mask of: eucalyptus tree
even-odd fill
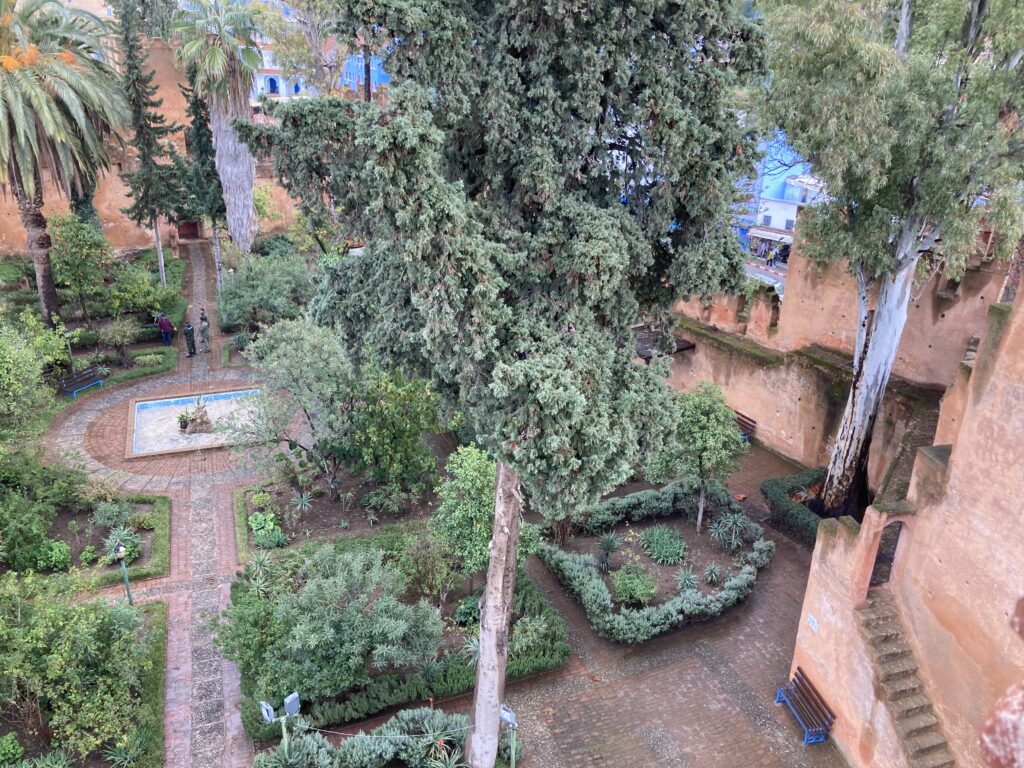
[[[1021,187],[1024,156],[1021,109],[1024,104],[1024,7],[1014,0],[902,0],[898,3],[875,0],[768,0],[771,76],[765,100],[767,115],[785,130],[796,150],[809,160],[828,187],[828,201],[801,214],[800,239],[807,254],[821,261],[847,258],[857,286],[858,326],[851,387],[820,498],[830,515],[859,514],[867,503],[866,468],[871,436],[905,323],[915,271],[936,259],[954,277],[961,273],[983,227],[994,227],[999,234],[998,248],[1007,253],[1018,241],[1022,222]]]
[[[107,26],[96,17],[53,0],[0,1],[0,94],[0,182],[14,197],[27,238],[27,248],[33,262],[42,314],[47,325],[60,310],[50,262],[51,242],[42,208],[44,203],[43,175],[46,171],[58,194],[89,189],[99,172],[110,167],[105,140],[111,130],[124,122],[126,113],[116,72],[108,65]]]
[[[250,123],[252,119],[250,101],[255,73],[261,64],[262,55],[257,42],[258,30],[251,4],[238,0],[195,0],[182,6],[174,25],[174,32],[181,41],[176,53],[178,61],[187,68],[194,68],[194,87],[208,102],[215,149],[215,162],[223,191],[228,229],[236,246],[245,253],[250,251],[257,229],[258,221],[253,201],[255,178],[255,160],[245,144],[239,139],[232,122]]]
[[[480,654],[466,757],[474,767],[494,765],[523,497],[565,536],[570,512],[616,487],[661,444],[672,427],[671,395],[661,365],[636,364],[633,325],[644,320],[660,326],[677,297],[739,289],[743,257],[726,224],[734,171],[753,153],[727,101],[730,86],[760,68],[758,29],[725,1],[690,7],[659,1],[640,7],[599,4],[582,13],[559,3],[500,3],[468,7],[443,22],[413,3],[386,59],[396,83],[386,106],[348,102],[293,105],[288,110],[307,110],[311,119],[253,132],[282,168],[301,168],[304,182],[290,190],[312,207],[329,197],[341,225],[368,245],[326,264],[321,292],[311,306],[314,319],[335,327],[356,356],[364,351],[431,378],[469,414],[481,442],[498,461],[493,539],[481,615]],[[343,151],[316,152],[317,139]]]
[[[130,124],[132,135],[130,142],[136,153],[134,169],[122,175],[132,198],[132,204],[122,211],[135,223],[150,227],[153,232],[161,287],[167,285],[160,218],[173,212],[184,194],[175,150],[167,138],[180,127],[167,121],[159,111],[164,101],[155,97],[157,89],[152,83],[154,72],[145,70],[141,25],[142,11],[137,0],[119,0],[117,7],[121,47],[122,88],[131,114]]]

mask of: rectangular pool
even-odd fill
[[[260,393],[258,388],[245,389],[180,396],[159,399],[133,400],[130,407],[130,424],[128,457],[147,456],[223,446],[227,443],[227,435],[217,429],[218,423],[229,415],[244,411],[252,402],[251,398]],[[198,397],[202,399],[215,431],[188,435],[179,428],[178,415],[186,411],[195,411]]]

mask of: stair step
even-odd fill
[[[880,679],[884,682],[915,674],[918,670],[918,666],[915,660],[910,656],[904,656],[904,657],[888,660],[878,665],[877,669]]]
[[[885,662],[911,656],[912,650],[909,645],[903,639],[896,639],[873,645],[869,647],[878,662]]]
[[[901,719],[897,719],[896,724],[896,729],[904,739],[920,735],[929,730],[935,730],[939,725],[939,720],[932,712],[926,711]]]
[[[914,756],[921,755],[936,750],[948,748],[946,740],[940,731],[934,729],[906,739],[905,744],[909,755]]]
[[[880,645],[893,640],[902,638],[902,627],[897,622],[889,621],[884,623],[874,624],[864,628],[872,645]]]
[[[923,685],[919,677],[915,675],[911,675],[891,680],[882,682],[881,686],[888,700],[893,701],[906,696],[910,696],[916,694],[922,694]]]
[[[903,696],[890,702],[890,706],[897,721],[902,719],[909,718],[922,713],[931,711],[931,704],[928,698],[920,693]]]
[[[882,606],[871,606],[859,609],[861,620],[864,626],[870,626],[887,622],[896,619],[898,615],[894,607],[890,605],[884,605]]]
[[[944,748],[931,751],[918,756],[911,757],[908,761],[910,768],[953,768],[955,765],[955,759],[948,749]]]

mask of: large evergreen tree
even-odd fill
[[[190,66],[188,73],[188,85],[181,88],[187,104],[186,112],[190,121],[186,131],[186,143],[188,160],[182,164],[179,173],[184,182],[184,191],[178,216],[183,219],[209,220],[211,224],[211,241],[215,265],[218,303],[222,292],[222,264],[220,240],[220,229],[226,217],[226,209],[221,185],[215,162],[215,153],[208,106],[195,87],[196,70]]]
[[[174,147],[166,140],[179,126],[168,122],[158,111],[164,101],[155,97],[157,88],[152,84],[153,70],[146,71],[140,28],[141,10],[136,0],[120,0],[117,9],[119,19],[122,62],[122,88],[131,113],[132,136],[130,143],[136,153],[134,170],[121,174],[132,198],[132,204],[123,211],[135,223],[152,228],[161,285],[166,286],[165,266],[160,221],[161,217],[173,212],[179,204],[182,194]]]
[[[315,208],[326,193],[345,228],[368,243],[361,255],[344,255],[331,264],[312,315],[338,329],[355,355],[366,349],[398,366],[428,374],[468,412],[481,442],[499,462],[491,556],[482,608],[479,663],[466,757],[474,768],[494,765],[523,495],[564,533],[569,514],[622,482],[671,430],[670,394],[660,367],[635,364],[633,324],[662,322],[676,298],[737,289],[742,275],[742,255],[724,223],[732,195],[732,174],[751,148],[726,103],[731,85],[760,66],[757,29],[728,1],[691,6],[659,1],[639,7],[603,4],[586,8],[539,2],[481,4],[443,22],[417,5],[402,17],[408,25],[421,18],[425,27],[396,35],[387,64],[399,82],[387,107],[345,102],[289,106],[288,110],[330,111],[330,120],[292,120],[283,128],[250,132],[286,166],[303,168],[302,202]],[[345,148],[315,159],[318,144]],[[390,5],[374,4],[383,16]]]
[[[903,0],[899,3],[859,0],[770,0],[771,77],[765,104],[770,118],[786,131],[796,149],[811,162],[828,187],[828,201],[801,214],[800,239],[805,251],[818,260],[847,259],[857,284],[858,328],[852,384],[824,484],[822,500],[830,515],[861,514],[867,503],[866,469],[871,437],[905,323],[914,274],[925,261],[943,260],[947,273],[959,276],[983,226],[992,226],[1000,233],[999,247],[1007,253],[1016,245],[1023,218],[1021,194],[1024,149],[1021,110],[1024,105],[1024,6],[1014,0]]]

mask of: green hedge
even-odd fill
[[[138,725],[146,728],[150,735],[145,753],[135,764],[135,768],[159,768],[163,767],[164,739],[163,719],[166,664],[167,625],[167,605],[163,602],[156,602],[140,606],[146,617],[147,635],[152,638],[151,653],[152,666],[143,679],[140,691],[140,701]]]
[[[164,358],[163,362],[156,366],[131,368],[114,374],[107,380],[111,384],[118,384],[150,376],[162,374],[175,370],[177,365],[178,351],[175,347],[161,347],[156,349],[137,350],[130,353],[132,357],[151,354],[162,354]]]
[[[130,581],[139,581],[167,575],[169,570],[170,524],[171,501],[169,497],[136,494],[123,496],[124,500],[133,503],[148,503],[153,505],[153,511],[144,515],[133,516],[133,523],[140,528],[153,531],[153,536],[149,563],[128,566],[128,574]],[[123,579],[119,568],[98,573],[90,579],[90,588],[97,588],[119,582]]]
[[[566,552],[550,544],[542,543],[537,554],[557,578],[581,604],[596,632],[602,636],[624,644],[638,644],[670,630],[692,622],[717,617],[727,608],[745,599],[754,588],[759,569],[767,565],[774,553],[774,541],[761,539],[754,543],[754,547],[735,558],[741,572],[727,580],[717,593],[705,595],[694,589],[678,595],[661,604],[634,609],[626,608],[618,610],[593,556]]]
[[[770,510],[770,520],[772,524],[790,532],[801,541],[813,547],[816,539],[817,531],[821,518],[803,504],[792,500],[788,494],[800,488],[808,488],[824,480],[825,469],[820,467],[806,470],[793,475],[765,480],[760,486],[761,492]]]
[[[472,688],[475,680],[475,665],[459,651],[452,651],[435,663],[407,674],[385,673],[373,678],[367,685],[337,700],[316,702],[304,708],[307,722],[316,728],[360,720],[390,708],[430,698],[442,699],[466,692]],[[547,628],[541,640],[525,654],[510,659],[506,673],[507,680],[514,680],[558,668],[565,664],[571,653],[564,619],[547,602],[533,583],[522,572],[517,579],[514,612],[514,616],[544,616]],[[241,702],[242,723],[247,733],[255,740],[273,739],[279,732],[279,726],[266,724],[261,717],[258,702],[247,696]],[[243,679],[242,687],[245,692],[247,682]]]
[[[624,521],[633,523],[683,513],[690,519],[696,520],[699,488],[695,483],[680,481],[666,485],[662,489],[641,491],[622,497],[612,497],[573,515],[573,528],[584,535],[597,535]],[[706,512],[723,511],[743,511],[733,499],[730,492],[722,483],[710,483],[706,493]]]
[[[233,500],[234,508],[234,518],[237,560],[240,565],[247,563],[251,558],[252,553],[249,541],[248,513],[247,496],[251,489],[241,488],[235,491]]]

